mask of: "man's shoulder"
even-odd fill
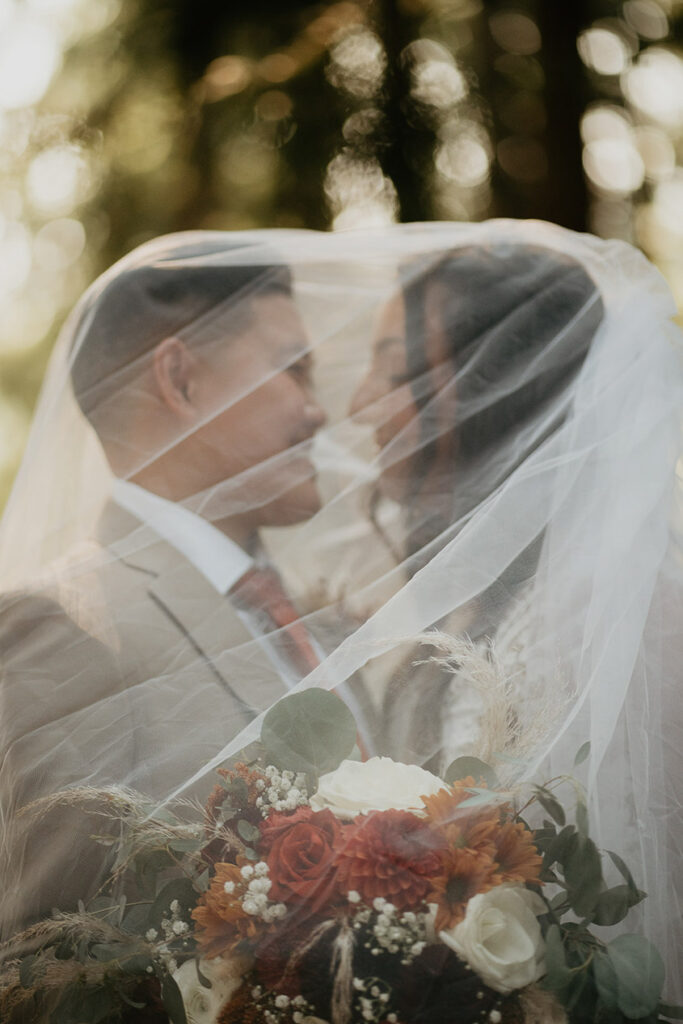
[[[113,641],[110,592],[112,584],[122,572],[121,566],[94,540],[77,544],[61,557],[53,561],[36,573],[19,581],[10,589],[0,593],[0,633],[3,647],[23,642],[38,629],[63,630],[75,629],[107,644]]]

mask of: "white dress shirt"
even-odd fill
[[[118,505],[149,526],[188,560],[209,582],[218,593],[227,594],[231,588],[254,564],[254,560],[235,542],[202,517],[179,504],[166,499],[127,480],[115,479],[112,491],[112,498]]]

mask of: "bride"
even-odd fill
[[[480,503],[494,495],[515,470],[564,423],[574,385],[604,311],[597,286],[575,259],[533,244],[501,241],[485,248],[467,245],[426,261],[421,258],[400,268],[403,288],[382,312],[369,371],[354,396],[352,414],[371,425],[381,454],[377,497],[396,501],[402,510],[406,564],[414,573],[461,529]],[[458,754],[482,751],[475,724],[481,695],[467,691],[466,681],[427,663],[417,684],[411,658],[402,671],[395,669],[383,705],[384,745],[403,761],[440,756],[443,768]],[[466,631],[471,640],[497,634],[497,647],[513,625],[521,630],[520,616],[529,603],[528,582],[533,580],[543,535],[538,536],[490,587],[469,604],[466,617],[442,626],[447,631]],[[445,721],[433,714],[441,706]],[[515,666],[507,665],[508,675],[515,675]]]
[[[683,375],[672,301],[660,276],[633,248],[536,223],[402,225],[385,231],[320,236],[312,232],[198,232],[150,243],[111,270],[85,297],[58,342],[20,476],[2,524],[0,564],[8,593],[2,610],[30,609],[20,625],[33,638],[29,652],[7,616],[0,624],[1,775],[6,935],[23,919],[49,918],[60,875],[69,879],[69,900],[88,900],[107,877],[107,865],[80,855],[93,826],[74,829],[64,791],[76,800],[133,784],[169,814],[185,796],[204,801],[218,769],[259,737],[265,713],[284,693],[324,687],[343,697],[359,721],[357,757],[383,753],[439,771],[463,753],[488,761],[508,785],[571,772],[576,751],[590,741],[590,756],[577,770],[588,786],[591,832],[602,849],[618,852],[648,896],[626,923],[655,942],[668,966],[666,999],[679,999],[677,969],[683,901],[677,868],[682,831],[680,808],[681,557],[676,530],[675,481]],[[134,301],[106,301],[127,280],[139,281],[155,342],[91,378],[92,394],[105,393],[112,417],[98,434],[74,401],[72,372],[92,325],[103,313],[112,345],[136,329]],[[232,586],[245,581],[239,571],[221,591],[215,571],[225,549],[216,532],[236,543],[243,570],[262,570],[256,599],[246,608]],[[172,322],[160,314],[203,269],[213,281],[207,301],[191,301]],[[126,492],[131,505],[114,542],[103,542],[96,523]],[[64,645],[43,645],[41,626],[69,621]],[[160,467],[170,466],[189,486],[168,493]],[[115,596],[100,584],[113,574],[129,581]],[[243,281],[224,301],[222,275]],[[296,394],[300,419],[279,417]],[[238,716],[220,679],[241,694]],[[65,709],[56,698],[67,689],[81,701]],[[143,436],[130,433],[131,411],[147,427]],[[206,477],[198,469],[229,463],[230,471]],[[237,541],[225,524],[250,524]],[[285,505],[288,515],[273,520],[263,511]],[[126,321],[125,331],[111,328],[114,312]],[[40,804],[21,810],[27,790]]]

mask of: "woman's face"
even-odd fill
[[[412,489],[411,485],[416,476],[424,442],[419,409],[414,396],[413,386],[432,401],[441,402],[432,397],[452,374],[451,362],[446,359],[447,348],[439,313],[429,292],[425,320],[430,326],[424,345],[428,370],[418,377],[408,371],[405,300],[399,292],[384,308],[379,318],[374,338],[372,360],[368,373],[357,389],[351,404],[351,412],[360,422],[373,426],[375,439],[380,452],[381,473],[379,482],[382,493],[397,500],[404,498]],[[448,436],[452,434],[453,419],[448,423]],[[438,436],[434,440],[438,448],[443,439]]]

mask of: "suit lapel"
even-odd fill
[[[227,597],[217,592],[207,579],[179,552],[149,526],[111,502],[103,514],[98,531],[98,537],[110,552],[130,567],[148,575],[147,589],[151,598],[206,662],[222,687],[234,695],[247,712],[256,713],[266,709],[286,692],[286,687],[260,642],[254,638]]]

